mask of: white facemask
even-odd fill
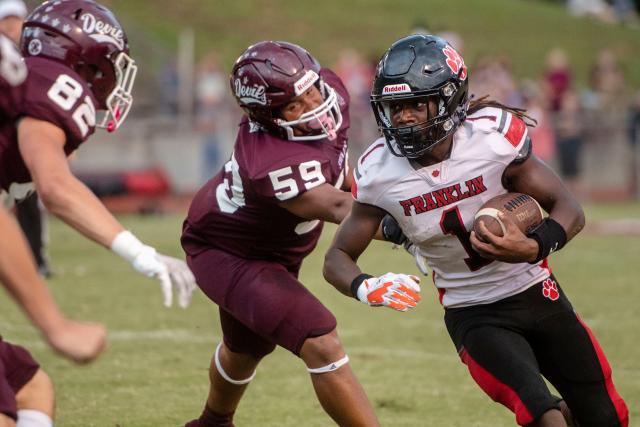
[[[137,66],[132,58],[122,51],[116,59],[114,64],[116,75],[116,84],[112,92],[107,98],[106,103],[107,109],[102,118],[97,122],[97,127],[106,129],[110,132],[115,131],[125,120],[132,106],[133,98],[131,93],[137,72]]]
[[[323,82],[323,90],[325,97],[325,101],[313,110],[303,113],[298,119],[290,121],[279,120],[278,125],[286,129],[288,140],[297,141],[307,141],[324,139],[335,140],[338,132],[342,124],[342,115],[338,103],[338,98],[337,94],[333,88]],[[310,129],[321,131],[310,135],[294,135],[294,127],[298,126],[306,123]]]

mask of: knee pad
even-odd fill
[[[53,423],[52,419],[46,414],[40,411],[34,410],[17,410],[17,420],[16,427],[52,427]]]
[[[251,376],[245,379],[239,380],[235,380],[230,377],[224,370],[221,365],[219,357],[219,353],[222,343],[219,343],[216,349],[214,356],[214,361],[216,368],[222,377],[228,382],[235,385],[244,385],[249,383],[255,377],[256,371],[253,372]]]
[[[308,372],[315,374],[321,374],[331,372],[336,370],[349,362],[349,358],[347,354],[345,356],[337,361],[325,366],[317,368],[307,368]]]

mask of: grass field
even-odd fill
[[[58,427],[149,427],[178,426],[200,413],[207,390],[207,368],[212,352],[220,337],[216,307],[198,292],[190,309],[163,309],[158,285],[135,274],[128,265],[107,251],[83,239],[63,224],[53,221],[51,252],[55,275],[50,284],[63,309],[75,318],[100,320],[109,327],[110,349],[96,364],[80,368],[53,355],[6,296],[0,299],[0,331],[6,339],[29,347],[58,385]],[[499,405],[491,403],[475,385],[459,361],[442,322],[443,313],[429,279],[425,280],[423,303],[409,314],[369,308],[339,294],[323,280],[320,272],[323,253],[335,228],[328,227],[316,252],[307,261],[301,275],[303,281],[334,312],[353,367],[374,404],[384,426],[425,426],[494,427],[515,425],[511,414]],[[568,248],[553,256],[552,267],[579,312],[596,333],[613,367],[617,387],[630,406],[632,420],[640,417],[640,352],[638,326],[640,236],[600,236],[584,234],[577,237]],[[318,405],[302,362],[280,348],[263,362],[236,416],[237,426],[328,426],[333,424]],[[141,237],[164,252],[181,255],[177,242],[181,218],[177,216],[159,217],[126,217],[121,220]],[[411,259],[401,251],[393,251],[388,245],[376,244],[361,260],[365,269],[373,274],[396,271],[414,272]],[[589,218],[640,217],[640,205],[588,208]]]

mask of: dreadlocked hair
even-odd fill
[[[535,126],[538,124],[537,120],[528,115],[526,109],[507,106],[497,101],[490,99],[488,94],[476,100],[472,98],[469,103],[467,114],[470,115],[485,107],[492,107],[505,110],[513,114],[525,122],[526,126]]]

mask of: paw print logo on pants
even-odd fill
[[[543,287],[542,292],[544,297],[548,298],[553,301],[556,301],[559,297],[559,292],[557,287],[556,282],[551,279],[546,279],[543,283]]]

